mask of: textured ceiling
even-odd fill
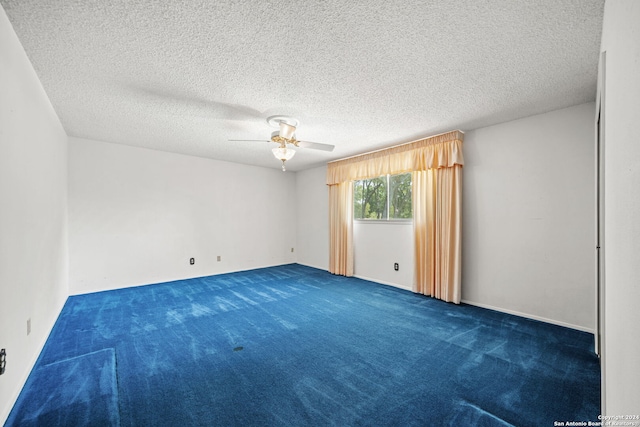
[[[279,169],[280,163],[269,153],[274,143],[232,142],[228,139],[268,139],[272,130],[265,119],[276,114],[294,115],[300,122],[296,138],[335,145],[334,153],[301,149],[287,165],[289,170],[300,170],[332,160],[454,129],[464,131],[594,100],[604,0],[566,0],[354,1],[332,0],[312,2],[277,0],[194,1],[178,0],[0,0],[69,136],[74,136]]]

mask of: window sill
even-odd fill
[[[369,220],[355,219],[353,221],[354,223],[363,224],[387,224],[402,225],[413,224],[413,220],[409,219],[393,220],[372,220],[374,219]]]

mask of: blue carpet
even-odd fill
[[[458,306],[398,289],[294,264],[277,267],[78,296],[70,296],[6,425],[93,425],[314,426],[387,425],[410,426],[552,426],[555,421],[596,421],[600,410],[600,370],[590,334],[467,305]],[[114,369],[118,385],[110,378]]]
[[[46,365],[39,364],[33,371],[8,420],[7,425],[36,426],[115,425],[119,425],[118,394],[116,379],[115,353],[112,348],[103,350],[63,360]]]

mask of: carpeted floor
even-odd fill
[[[129,426],[326,426],[374,425],[379,426],[553,426],[555,421],[596,421],[600,410],[600,370],[590,334],[466,305],[457,306],[406,291],[353,278],[346,278],[294,264],[278,267],[70,297],[6,424],[24,426],[124,425]]]

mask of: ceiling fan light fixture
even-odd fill
[[[285,164],[286,161],[292,159],[295,154],[295,150],[289,148],[285,147],[281,147],[273,148],[272,151],[274,155],[277,159],[282,161],[282,172],[286,171]]]
[[[278,144],[278,147],[272,149],[273,156],[282,162],[282,170],[286,171],[285,166],[285,162],[291,159],[295,154],[295,150],[288,148],[289,145],[297,147],[308,148],[326,151],[332,151],[335,146],[328,144],[324,144],[306,141],[299,141],[296,139],[295,132],[299,123],[298,120],[289,116],[279,115],[267,117],[267,123],[271,126],[279,129],[271,133],[271,137],[270,141],[257,141],[260,142],[273,142]],[[255,141],[253,140],[229,140],[232,141]]]
[[[273,148],[272,151],[275,157],[279,160],[286,161],[292,159],[295,154],[295,150],[291,149],[292,148],[280,147],[276,147],[278,148]]]

